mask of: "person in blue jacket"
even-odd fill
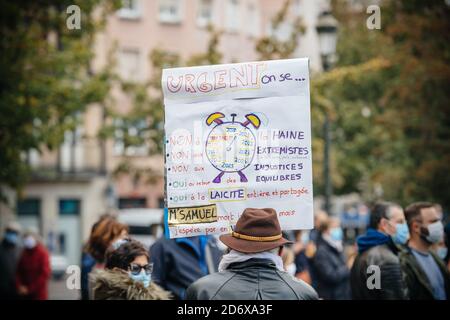
[[[170,291],[176,299],[183,299],[187,288],[198,279],[211,273],[217,272],[218,265],[223,253],[218,247],[216,238],[212,236],[199,236],[184,238],[167,239],[163,236],[156,241],[150,248],[150,259],[154,266],[153,270],[152,279],[159,285],[166,290]]]

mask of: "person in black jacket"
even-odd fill
[[[17,299],[18,297],[16,286],[16,270],[23,248],[20,235],[21,227],[17,222],[12,222],[6,227],[4,238],[0,244],[0,300],[9,299]]]
[[[363,300],[377,299],[384,300],[389,300],[408,299],[407,290],[401,269],[398,255],[402,247],[408,239],[409,233],[403,210],[400,206],[392,203],[381,202],[374,205],[371,211],[370,222],[367,233],[357,238],[358,253],[353,265],[350,278],[352,294],[352,299]]]
[[[335,217],[329,217],[321,223],[318,230],[319,234],[316,242],[317,250],[311,262],[311,271],[315,287],[321,299],[343,300],[350,299],[350,286],[349,279],[350,271],[347,265],[343,250],[343,246],[342,242],[343,236],[343,232],[341,228],[339,219]]]
[[[409,294],[410,299],[415,300],[448,300],[450,297],[450,275],[443,261],[431,249],[432,245],[442,241],[444,234],[444,229],[440,217],[433,204],[425,202],[420,202],[412,204],[405,209],[405,213],[411,233],[411,237],[408,243],[407,250],[402,251],[399,257]]]
[[[284,270],[281,254],[283,245],[290,243],[282,235],[276,211],[272,209],[261,209],[247,208],[239,218],[232,234],[221,235],[220,240],[230,249],[229,253],[223,256],[219,266],[219,272],[203,277],[192,284],[187,290],[186,299],[191,300],[298,300],[314,300],[318,298],[314,289],[303,281],[296,278]]]
[[[150,249],[150,259],[153,264],[154,268],[152,276],[154,281],[163,288],[171,292],[176,299],[184,299],[186,290],[188,286],[198,279],[210,273],[216,272],[222,253],[218,246],[215,238],[211,236],[200,236],[185,238],[168,239],[163,236],[154,243]]]

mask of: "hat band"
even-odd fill
[[[252,241],[257,241],[261,242],[278,240],[282,238],[282,234],[277,235],[273,236],[269,236],[259,237],[246,235],[238,233],[233,231],[232,234],[233,237],[240,239]]]

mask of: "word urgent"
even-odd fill
[[[206,93],[217,90],[243,88],[253,88],[258,86],[261,78],[261,73],[266,64],[259,62],[254,63],[250,63],[238,64],[231,68],[227,68],[208,71],[204,71],[199,73],[192,72],[175,76],[171,75],[167,77],[166,85],[168,90],[173,93]]]

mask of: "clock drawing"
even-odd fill
[[[207,137],[205,148],[207,157],[212,166],[221,172],[213,179],[213,183],[220,183],[222,176],[226,173],[238,173],[241,183],[249,181],[242,171],[250,165],[254,156],[256,145],[256,138],[252,128],[259,129],[261,122],[259,117],[252,113],[245,115],[246,120],[242,122],[235,121],[236,113],[231,114],[232,121],[224,121],[225,115],[220,112],[216,112],[209,115],[206,120],[206,124],[210,126],[214,125]]]

